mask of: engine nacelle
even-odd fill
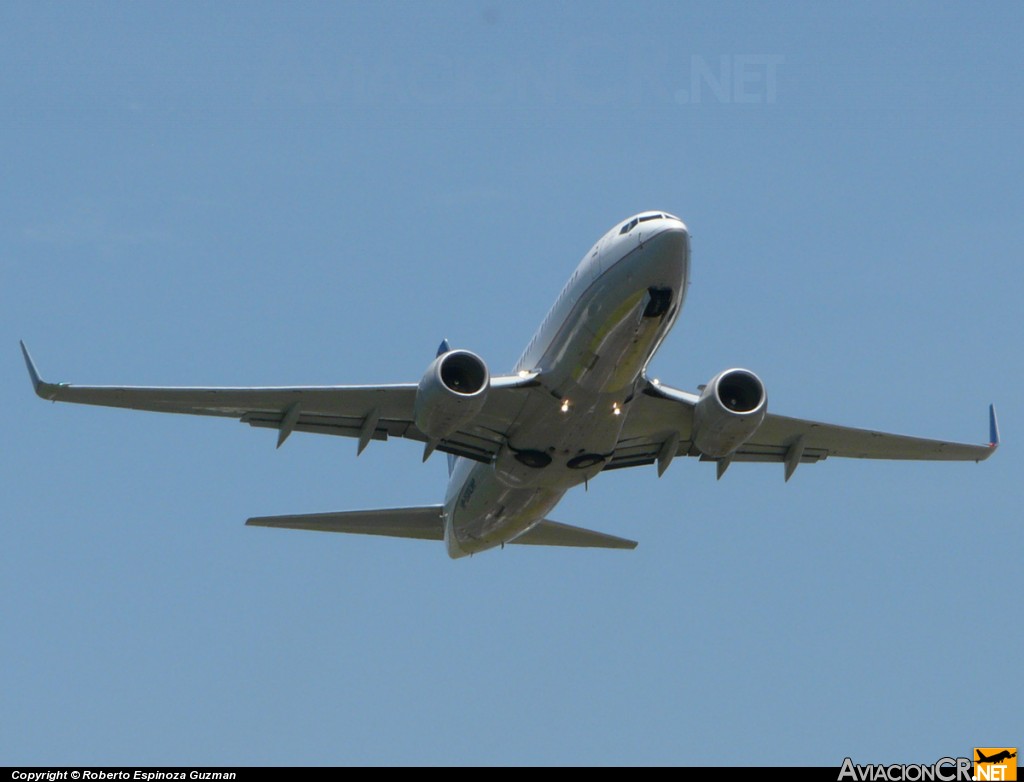
[[[695,408],[693,439],[694,444],[701,453],[714,458],[726,457],[752,437],[764,420],[767,409],[767,399],[764,384],[754,373],[744,369],[729,369],[717,375],[706,385]]]
[[[446,437],[470,421],[481,412],[485,402],[490,382],[489,372],[483,360],[468,350],[452,350],[438,356],[429,366],[419,384],[414,405],[414,419],[417,427],[432,440],[440,440]]]

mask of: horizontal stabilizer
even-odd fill
[[[429,506],[293,515],[254,517],[247,520],[246,525],[279,528],[375,535],[441,541],[444,535],[441,504]],[[524,534],[508,543],[529,545],[631,549],[637,547],[637,542],[548,520],[544,520]]]
[[[509,542],[515,544],[551,546],[606,548],[615,549],[635,549],[638,544],[634,541],[545,519],[522,535]]]
[[[429,506],[311,514],[256,517],[247,520],[246,525],[281,528],[377,535],[430,540],[443,540],[442,505]]]

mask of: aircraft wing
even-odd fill
[[[729,463],[744,461],[785,463],[787,480],[798,464],[816,462],[829,456],[872,459],[915,460],[952,460],[981,461],[988,458],[998,446],[998,431],[994,408],[990,406],[990,442],[984,445],[968,444],[914,437],[842,426],[795,418],[769,413],[752,438],[724,460],[710,459],[698,453],[692,444],[693,412],[699,396],[664,385],[648,382],[642,393],[636,396],[613,455],[605,469],[648,464],[686,455],[719,462],[719,477]]]
[[[386,440],[390,437],[401,437],[426,443],[428,439],[415,425],[412,414],[418,384],[288,387],[171,387],[89,386],[45,382],[41,378],[23,342],[22,351],[37,395],[48,400],[161,412],[229,417],[253,426],[279,430],[278,447],[294,431],[349,436],[359,440],[359,452],[372,440]],[[489,463],[503,443],[505,433],[518,415],[533,381],[532,377],[493,377],[485,408],[473,422],[439,443],[436,450]]]

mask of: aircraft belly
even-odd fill
[[[518,425],[510,434],[509,439],[496,458],[493,469],[499,482],[511,488],[544,488],[563,491],[586,480],[601,469],[604,459],[613,452],[624,418],[623,414],[615,415],[613,406],[622,401],[620,397],[582,392],[573,398],[566,397],[560,400],[547,393],[537,393],[528,403]]]
[[[563,496],[564,490],[541,488],[517,489],[508,486],[499,480],[489,465],[475,464],[457,494],[450,498],[445,508],[446,539],[450,556],[456,557],[479,552],[508,542],[541,521]]]

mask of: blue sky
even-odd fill
[[[1018,4],[633,4],[379,3],[14,4],[0,5],[0,332],[7,347],[0,397],[8,416],[0,458],[0,762],[22,764],[747,763],[925,762],[980,746],[1020,745],[1021,575],[1021,349],[1024,8]],[[438,544],[245,528],[247,516],[435,503],[443,493],[444,459],[421,465],[416,443],[373,444],[357,461],[354,441],[298,434],[276,452],[274,434],[227,421],[46,404],[32,396],[16,344],[26,339],[46,379],[83,383],[251,385],[416,381],[443,337],[483,355],[494,371],[509,369],[585,250],[618,219],[651,207],[681,215],[693,233],[693,280],[685,312],[651,367],[661,380],[689,389],[738,364],[761,374],[776,412],[926,436],[985,441],[987,403],[1000,408],[1004,449],[985,465],[820,462],[783,484],[781,465],[737,465],[718,483],[710,465],[678,460],[661,481],[653,468],[614,472],[567,496],[553,517],[641,540],[634,553],[511,548],[452,563]]]

